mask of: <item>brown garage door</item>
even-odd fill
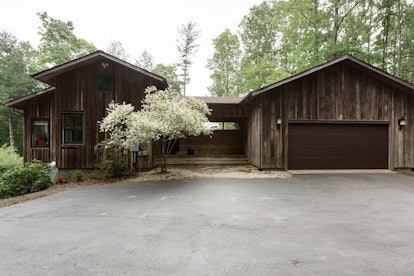
[[[288,135],[288,165],[289,169],[371,169],[388,168],[388,125],[382,124],[339,124],[293,123],[289,124]]]

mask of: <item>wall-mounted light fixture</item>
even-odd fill
[[[278,126],[282,124],[282,120],[279,116],[279,118],[277,118],[276,123]]]
[[[406,127],[406,119],[403,117],[401,117],[398,121],[399,129],[401,130],[405,125]]]

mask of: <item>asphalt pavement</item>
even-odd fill
[[[236,179],[122,183],[79,187],[40,199],[0,209],[0,275],[363,275],[414,275],[414,178],[397,174],[304,174],[285,179],[240,180]]]

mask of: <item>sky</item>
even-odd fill
[[[187,95],[198,96],[205,96],[209,95],[207,87],[212,84],[210,78],[211,71],[206,68],[207,59],[211,58],[214,52],[212,41],[227,28],[233,33],[239,31],[238,26],[242,19],[254,5],[260,4],[263,0],[205,0],[201,1],[193,0],[124,0],[112,1],[102,0],[98,1],[78,0],[67,1],[49,0],[8,0],[6,5],[3,1],[0,11],[0,31],[9,31],[22,41],[30,41],[33,46],[37,46],[39,40],[38,29],[40,22],[36,13],[46,11],[49,16],[64,21],[72,21],[75,28],[74,32],[76,36],[94,44],[100,50],[105,51],[111,41],[120,41],[132,60],[139,56],[142,51],[146,50],[154,57],[155,63],[171,64],[179,61],[176,46],[179,37],[178,30],[182,25],[191,21],[195,22],[200,33],[198,52],[193,56],[193,62],[189,72],[191,81],[187,88]]]

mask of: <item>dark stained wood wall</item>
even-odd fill
[[[247,140],[247,149],[249,162],[262,169],[268,169],[283,168],[285,151],[283,145],[285,124],[277,125],[277,119],[280,118],[284,120],[284,115],[283,94],[279,93],[275,93],[271,96],[265,93],[257,96],[249,103],[250,109],[250,114],[248,118],[248,122],[247,131],[248,135]]]
[[[53,93],[40,96],[31,101],[30,104],[26,105],[24,113],[24,160],[26,161],[39,160],[45,162],[49,162],[54,160],[50,158],[50,148],[32,148],[31,137],[31,123],[32,119],[38,118],[42,118],[49,119],[49,131],[51,134],[54,130],[51,125],[51,122],[53,118],[54,110],[54,95]],[[51,139],[49,142],[51,148],[53,145]]]
[[[94,151],[94,146],[105,138],[104,134],[99,132],[99,126],[98,122],[106,115],[106,109],[110,101],[132,103],[138,110],[141,105],[141,101],[144,97],[144,91],[149,86],[154,85],[161,89],[165,88],[163,83],[116,63],[109,61],[105,61],[109,66],[105,69],[102,68],[100,61],[70,72],[57,77],[55,105],[57,106],[55,115],[58,119],[54,121],[56,124],[55,129],[61,129],[61,113],[66,112],[79,111],[83,112],[84,120],[83,145],[78,145],[68,146],[62,145],[61,135],[55,135],[54,142],[59,148],[56,154],[56,159],[60,168],[93,168],[98,164],[99,158],[98,153]],[[104,92],[97,92],[97,82],[96,80],[98,72],[109,73],[114,76],[114,89],[112,93]],[[151,155],[147,160],[145,167],[153,167],[155,160]]]
[[[379,77],[358,67],[349,66],[345,63],[339,63],[332,66],[325,68],[256,96],[250,102],[251,109],[248,123],[249,133],[247,150],[249,159],[253,164],[261,168],[288,168],[287,159],[287,138],[289,122],[321,122],[380,123],[389,124],[389,168],[408,167],[414,167],[414,95],[393,86]],[[398,120],[402,116],[407,120],[407,126],[399,131]],[[280,127],[274,128],[275,120],[280,112],[283,123]]]
[[[247,115],[246,108],[241,105],[235,104],[208,104],[209,107],[212,111],[210,117],[209,115],[209,120],[218,122],[223,121],[234,121],[234,119],[238,119],[247,117]]]
[[[215,130],[211,136],[205,135],[195,136],[191,136],[184,139],[180,139],[179,144],[179,152],[176,152],[177,155],[186,155],[188,148],[193,149],[195,156],[217,156],[240,155],[245,155],[244,149],[244,143],[245,131],[241,129],[239,130]]]
[[[165,83],[149,77],[119,64],[104,59],[103,61],[109,65],[104,72],[114,74],[114,88],[112,93],[104,92],[97,92],[97,73],[103,70],[100,61],[60,75],[56,77],[56,92],[30,101],[25,108],[25,160],[39,159],[46,162],[56,160],[59,168],[71,169],[76,168],[95,168],[101,158],[93,147],[105,138],[105,134],[99,132],[99,122],[106,114],[106,109],[110,101],[131,103],[139,110],[146,87],[153,85],[161,89],[165,89]],[[62,145],[62,112],[82,112],[84,120],[83,135],[83,143],[79,145]],[[41,117],[50,118],[50,149],[32,149],[30,141],[30,120],[35,117]],[[157,159],[151,154],[146,160],[146,164],[141,164],[146,168],[153,167]],[[148,151],[153,152],[152,147]]]

